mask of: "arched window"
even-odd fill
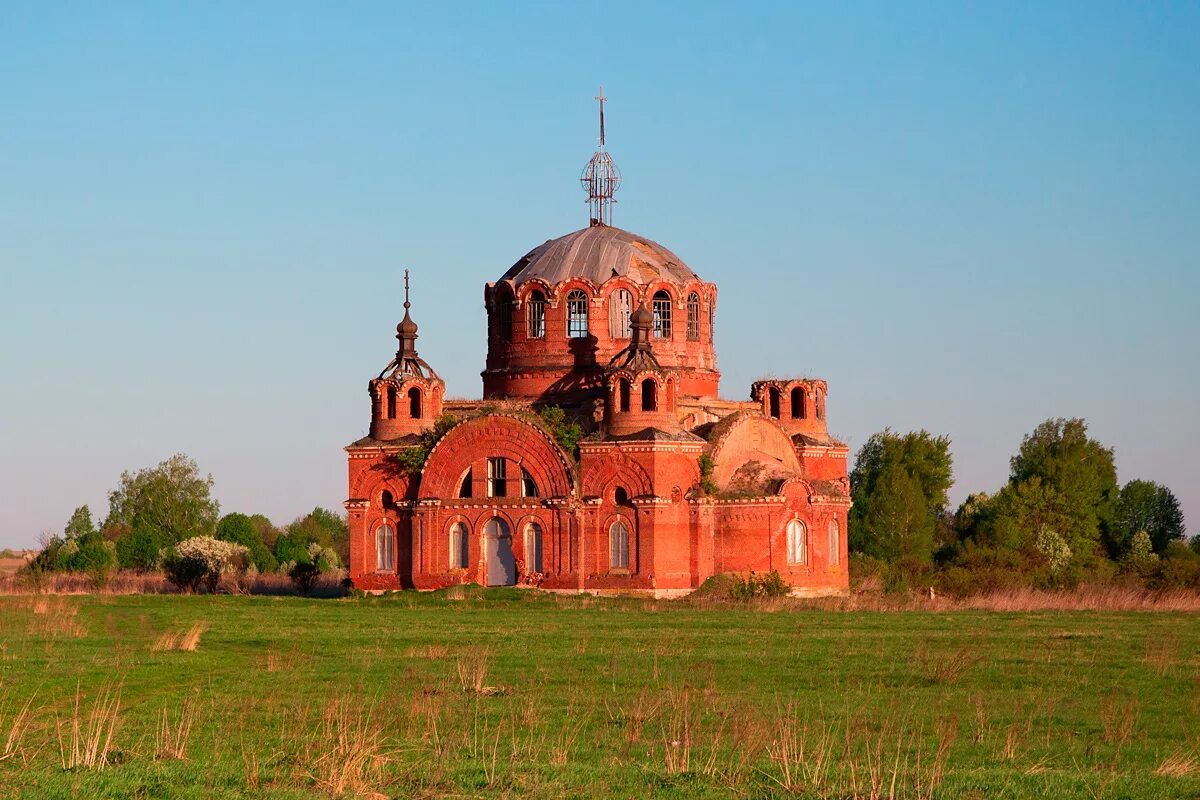
[[[570,292],[567,297],[567,334],[569,338],[586,338],[588,334],[588,301],[587,296],[582,290],[576,289]]]
[[[788,522],[786,530],[787,536],[787,559],[789,564],[807,564],[807,547],[805,526],[798,520],[793,520]]]
[[[620,412],[628,412],[630,409],[630,398],[631,388],[630,381],[625,378],[620,378],[618,390],[619,398],[619,408]]]
[[[616,339],[631,338],[631,324],[630,319],[633,308],[633,295],[628,289],[618,289],[610,295],[609,309],[610,337]]]
[[[526,570],[530,573],[543,573],[542,539],[542,529],[539,523],[531,522],[526,525],[525,532],[525,544]]]
[[[395,531],[390,525],[384,524],[378,527],[376,533],[377,561],[377,572],[393,571],[395,567]]]
[[[825,409],[824,396],[821,390],[817,389],[815,393],[815,414],[818,419],[823,419],[825,415]]]
[[[395,385],[388,385],[387,390],[387,419],[395,419],[397,414],[397,391]]]
[[[715,300],[710,297],[709,304],[709,321],[710,343],[715,341]]]
[[[830,520],[828,528],[829,542],[829,550],[828,563],[831,565],[836,565],[840,563],[840,528],[837,518]]]
[[[687,339],[693,341],[698,341],[700,337],[700,300],[697,293],[693,292],[688,295],[687,302]]]
[[[614,502],[618,505],[629,505],[628,491],[623,487],[619,486],[614,489]]]
[[[777,387],[773,386],[769,388],[769,415],[776,419],[780,418],[780,393]]]
[[[642,381],[641,388],[641,409],[644,411],[653,411],[657,410],[657,385],[652,378],[647,378]]]
[[[469,467],[465,472],[460,482],[458,497],[463,498],[472,498],[472,471]]]
[[[670,339],[672,335],[671,318],[671,296],[664,290],[660,290],[653,295],[654,337]]]
[[[538,497],[539,495],[536,483],[531,475],[524,467],[521,468],[522,482],[522,497]]]
[[[794,387],[791,391],[791,400],[790,405],[791,417],[794,419],[800,419],[805,417],[805,399],[804,390],[800,387]]]
[[[420,419],[422,415],[422,411],[421,392],[419,388],[415,387],[411,387],[408,391],[409,411],[410,418],[415,419]]]
[[[610,532],[610,568],[624,570],[629,570],[630,541],[629,530],[624,521],[618,520],[611,525]]]
[[[449,568],[454,569],[466,569],[468,565],[469,534],[466,525],[461,522],[456,522],[451,527],[449,533]]]
[[[512,337],[513,319],[513,301],[508,295],[501,295],[496,301],[496,325],[498,338],[502,341],[506,342],[510,341]]]
[[[380,503],[382,508],[389,511],[394,505],[394,499],[392,493],[385,489],[381,494],[381,499]]]
[[[527,306],[528,312],[528,334],[530,338],[545,338],[545,311],[546,301],[545,296],[540,290],[535,290],[530,293]]]

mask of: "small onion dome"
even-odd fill
[[[638,327],[648,329],[653,325],[653,314],[643,302],[630,316],[630,323],[632,327]]]
[[[402,337],[407,336],[415,336],[418,329],[417,325],[411,318],[406,308],[405,315],[402,320],[397,326],[397,335]]]

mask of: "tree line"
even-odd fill
[[[211,538],[246,548],[248,565],[260,573],[307,573],[332,570],[349,561],[348,525],[345,515],[319,507],[283,527],[275,526],[264,514],[221,513],[218,501],[212,496],[213,476],[201,474],[195,461],[179,453],[157,465],[134,472],[123,472],[117,486],[110,492],[107,516],[97,525],[87,504],[75,509],[61,535],[44,536],[42,549],[31,565],[34,570],[87,572],[102,584],[115,568],[143,571],[157,570],[175,562],[179,544],[200,538]]]
[[[871,436],[859,451],[850,478],[853,504],[848,518],[853,578],[876,576],[886,588],[935,587],[960,595],[1016,587],[1071,588],[1083,582],[1136,581],[1148,588],[1185,587],[1200,589],[1200,535],[1187,542],[1180,503],[1168,487],[1139,478],[1119,485],[1112,449],[1089,437],[1084,419],[1047,419],[1026,436],[1010,461],[1009,479],[997,492],[972,494],[952,511],[947,497],[954,473],[949,438],[921,431],[902,434],[886,429]]]

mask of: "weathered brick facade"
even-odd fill
[[[416,328],[406,307],[397,357],[370,385],[371,435],[348,446],[351,579],[361,589],[436,588],[467,582],[495,585],[522,583],[560,590],[653,592],[662,596],[690,591],[715,573],[777,570],[798,593],[836,593],[846,589],[847,447],[828,435],[825,414],[827,387],[823,380],[795,378],[755,382],[750,401],[721,400],[713,341],[717,292],[666,248],[620,229],[595,224],[532,250],[485,291],[489,336],[483,401],[444,401],[444,382],[415,352]],[[587,432],[576,453],[565,452],[536,412],[558,405]],[[426,446],[443,410],[458,422],[431,447],[423,464],[413,472],[413,447]]]

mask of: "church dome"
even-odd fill
[[[518,260],[500,279],[519,285],[531,279],[540,279],[552,286],[570,278],[583,278],[598,286],[616,276],[628,277],[641,286],[660,279],[680,284],[699,278],[677,255],[658,243],[619,228],[596,224],[543,243]]]

